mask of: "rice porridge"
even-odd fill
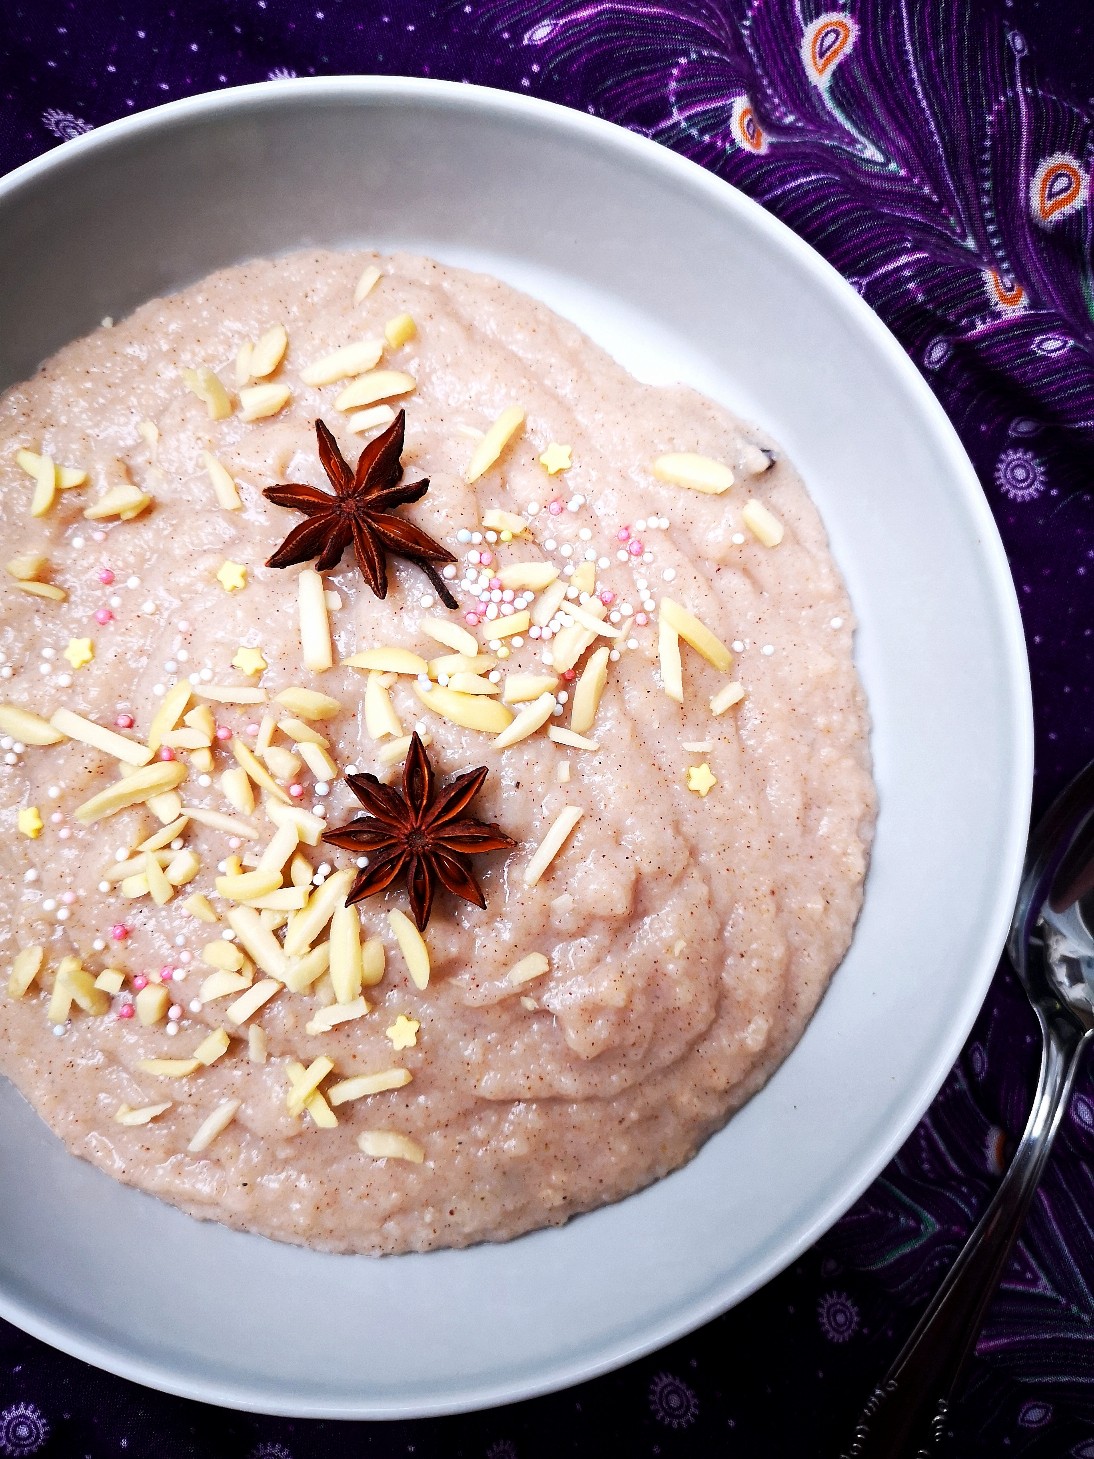
[[[508,1238],[627,1195],[679,1166],[769,1077],[800,1036],[853,934],[874,821],[866,704],[852,659],[853,614],[815,507],[772,443],[693,390],[639,384],[570,323],[499,281],[410,256],[308,252],[227,269],[68,346],[0,400],[0,824],[0,1068],[76,1155],[201,1217],[330,1251],[385,1253]]]

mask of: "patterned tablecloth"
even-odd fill
[[[1032,664],[1037,733],[1037,809],[1094,750],[1094,522],[1090,486],[1094,476],[1094,8],[1078,0],[374,0],[0,0],[0,172],[103,122],[175,98],[246,81],[341,72],[401,73],[479,82],[558,101],[616,121],[686,154],[753,195],[824,253],[894,330],[949,412],[977,468],[1009,553],[1023,609]],[[824,1456],[836,1453],[863,1396],[894,1354],[992,1189],[1027,1110],[1037,1059],[1034,1022],[1011,974],[1001,969],[959,1063],[909,1143],[851,1212],[795,1266],[724,1318],[632,1367],[560,1395],[469,1417],[382,1426],[256,1419],[163,1397],[87,1368],[0,1323],[0,1455],[256,1459],[402,1455],[510,1459],[565,1455]],[[1081,1074],[1045,1184],[986,1326],[951,1448],[956,1455],[1094,1459],[1094,1069]]]

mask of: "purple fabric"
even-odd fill
[[[268,77],[374,71],[465,79],[546,97],[605,116],[684,152],[759,199],[829,257],[895,331],[950,413],[978,470],[1010,555],[1028,631],[1036,708],[1038,809],[1091,754],[1094,647],[1091,481],[1094,477],[1094,205],[1094,12],[1081,0],[568,0],[307,0],[190,0],[174,9],[151,0],[0,0],[0,171],[91,127],[172,98]],[[159,1396],[89,1369],[0,1324],[0,1456],[139,1455],[271,1459],[402,1454],[514,1459],[600,1452],[606,1441],[622,1455],[835,1455],[863,1398],[906,1334],[981,1208],[1024,1121],[1037,1063],[1035,1025],[1012,975],[1001,969],[960,1062],[914,1136],[858,1205],[794,1267],[727,1316],[648,1360],[567,1393],[468,1418],[382,1426],[296,1423],[230,1414]],[[1041,1194],[987,1323],[965,1399],[954,1414],[953,1454],[1094,1458],[1094,1077],[1083,1071]]]

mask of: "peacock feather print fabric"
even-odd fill
[[[1009,554],[1027,630],[1037,723],[1036,811],[1094,751],[1094,7],[1082,0],[429,0],[0,0],[0,171],[109,120],[175,98],[238,83],[342,72],[417,74],[503,87],[603,116],[682,153],[756,198],[826,256],[892,329],[948,411],[977,469]],[[349,1455],[531,1459],[612,1451],[629,1456],[834,1456],[843,1447],[861,1403],[913,1324],[993,1189],[1025,1120],[1037,1067],[1037,1030],[1016,980],[1002,968],[960,1060],[922,1123],[880,1179],[817,1247],[741,1307],[669,1349],[573,1391],[486,1414],[386,1426],[300,1423],[230,1414],[154,1394],[85,1367],[0,1323],[0,1459],[131,1454],[183,1459],[336,1459]],[[1094,1459],[1094,1069],[1081,1072],[1041,1194],[988,1320],[965,1398],[954,1411],[949,1453],[959,1459]]]

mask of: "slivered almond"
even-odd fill
[[[267,766],[279,781],[294,782],[302,765],[301,757],[281,746],[270,745],[261,754]]]
[[[573,690],[571,718],[571,727],[574,732],[582,735],[592,727],[606,683],[610,650],[606,645],[592,653]]]
[[[594,634],[610,638],[621,638],[623,630],[602,621],[607,611],[603,604],[597,602],[594,608],[585,607],[575,602],[567,602],[563,607],[563,611],[571,616],[575,622]]]
[[[223,939],[218,939],[204,945],[201,954],[201,960],[211,966],[220,970],[237,972],[243,968],[247,960],[237,944]]]
[[[34,945],[21,949],[14,958],[7,982],[7,992],[10,997],[23,998],[37,978],[43,964],[44,950],[41,946]]]
[[[695,649],[710,663],[722,672],[728,672],[732,665],[732,655],[728,647],[697,618],[672,599],[662,598],[659,608],[659,621],[667,621],[679,636]]]
[[[509,710],[496,700],[485,696],[460,694],[438,686],[427,691],[415,681],[414,690],[423,705],[450,722],[465,728],[474,729],[493,734],[499,733],[509,725],[513,717]]]
[[[242,686],[226,686],[202,683],[195,687],[195,692],[203,698],[218,702],[239,705],[263,705],[267,699],[266,691],[260,687]]]
[[[23,553],[9,560],[5,566],[8,574],[18,581],[30,581],[41,577],[48,567],[48,558],[42,553]]]
[[[532,735],[550,719],[557,702],[554,695],[550,693],[543,693],[537,700],[527,705],[497,737],[494,742],[495,748],[500,749],[508,748]]]
[[[43,455],[38,458],[32,474],[35,481],[35,487],[32,496],[30,511],[33,517],[44,517],[52,506],[56,498],[58,473],[54,462],[50,457]]]
[[[241,1107],[241,1100],[233,1098],[223,1102],[214,1109],[199,1126],[187,1147],[187,1152],[193,1154],[203,1153],[233,1121]]]
[[[245,340],[240,346],[235,357],[234,368],[234,377],[237,387],[245,385],[252,378],[251,365],[254,349],[253,341]]]
[[[270,978],[283,981],[289,965],[288,957],[270,931],[262,923],[257,911],[244,905],[227,908],[225,919],[236,934],[239,942],[261,970]]]
[[[236,875],[221,875],[216,878],[215,887],[218,894],[228,899],[245,903],[263,896],[281,887],[282,881],[281,870],[256,870]]]
[[[250,749],[237,736],[231,742],[232,752],[238,763],[252,780],[274,798],[291,805],[291,798],[262,765]]]
[[[62,742],[67,736],[51,723],[35,713],[10,704],[0,704],[0,732],[28,745],[47,746]]]
[[[193,893],[181,904],[187,912],[197,920],[210,924],[215,924],[219,920],[215,911],[205,896],[200,893]]]
[[[550,562],[527,561],[529,562],[510,564],[498,570],[496,574],[500,581],[503,589],[526,589],[536,592],[541,591],[559,578],[559,569]]]
[[[167,825],[182,814],[182,802],[181,797],[175,790],[150,795],[145,802],[149,809],[162,825]]]
[[[541,953],[531,953],[520,960],[511,968],[507,975],[508,982],[516,986],[521,986],[548,973],[550,968],[549,959]]]
[[[278,993],[282,990],[283,984],[277,979],[269,978],[260,981],[242,994],[225,1009],[225,1017],[237,1027],[245,1023]]]
[[[330,782],[338,777],[338,767],[327,751],[322,746],[306,741],[298,745],[299,756],[318,781]]]
[[[317,1128],[325,1129],[336,1128],[339,1120],[321,1093],[317,1091],[309,1094],[303,1101],[303,1106]],[[306,1072],[303,1065],[296,1061],[289,1061],[286,1071],[290,1080],[290,1087],[302,1084],[306,1078]]]
[[[167,864],[164,870],[167,881],[173,887],[179,887],[187,884],[195,878],[201,869],[200,858],[191,850],[187,848],[179,851]]]
[[[95,979],[95,987],[104,991],[113,996],[121,992],[125,985],[126,975],[119,970],[107,968],[103,970]]]
[[[745,698],[746,692],[743,686],[739,682],[731,681],[710,698],[710,709],[715,716],[720,715]]]
[[[301,1113],[309,1096],[317,1092],[320,1084],[334,1069],[333,1061],[328,1056],[319,1056],[305,1069],[297,1065],[299,1071],[293,1079],[286,1103],[290,1114]]]
[[[336,1106],[371,1095],[404,1087],[412,1081],[413,1076],[411,1070],[404,1068],[392,1068],[374,1074],[353,1076],[330,1086],[327,1091],[327,1096],[331,1105]]]
[[[299,844],[299,836],[296,827],[290,823],[278,827],[273,837],[262,853],[255,871],[261,873],[276,874],[279,886],[285,864],[294,854]]]
[[[172,749],[180,749],[194,753],[210,747],[210,738],[201,731],[185,727],[166,732],[162,737],[162,743]]]
[[[564,746],[590,751],[598,751],[600,747],[599,743],[564,727],[551,725],[548,730],[548,738],[554,742]]]
[[[317,745],[325,749],[329,749],[329,740],[303,720],[291,716],[287,716],[278,721],[277,728],[286,736],[298,744],[307,743]]]
[[[340,348],[323,357],[301,371],[301,380],[310,387],[322,387],[346,378],[357,376],[373,369],[382,357],[383,345],[379,340],[371,339],[357,342]]]
[[[289,866],[289,874],[292,885],[306,890],[311,886],[314,873],[312,865],[302,853],[298,852],[292,856]]]
[[[475,482],[496,463],[507,443],[523,424],[525,419],[525,412],[519,407],[511,406],[502,411],[476,446],[464,478],[469,483]]]
[[[313,569],[302,569],[298,582],[299,621],[303,660],[306,667],[313,672],[323,672],[333,666],[333,651],[329,619],[322,576]]]
[[[419,990],[424,990],[429,985],[430,971],[430,960],[427,946],[417,926],[401,911],[393,910],[388,913],[388,922],[406,962],[412,981]]]
[[[362,955],[360,918],[355,908],[342,905],[335,908],[331,919],[330,942],[330,975],[338,1004],[348,1004],[360,996],[362,985]]]
[[[369,295],[382,276],[380,269],[375,265],[368,265],[363,271],[356,284],[354,295],[354,303],[359,304]]]
[[[85,518],[92,521],[103,520],[116,516],[123,520],[131,520],[152,505],[153,498],[130,482],[124,482],[110,488],[82,513]]]
[[[334,717],[343,710],[344,706],[340,700],[315,690],[292,686],[279,692],[274,698],[275,702],[282,705],[301,718],[307,720],[325,720]]]
[[[525,673],[509,674],[504,681],[502,697],[506,704],[525,703],[535,699],[545,693],[552,693],[558,686],[558,677],[552,674],[544,675]]]
[[[313,1037],[327,1032],[344,1023],[354,1021],[369,1014],[370,1007],[362,995],[348,1004],[336,1004],[318,1011],[305,1026],[305,1032]]]
[[[518,515],[502,509],[492,508],[485,510],[482,520],[484,528],[496,531],[500,534],[507,532],[513,537],[519,537],[527,528],[527,521]]]
[[[294,804],[283,805],[277,802],[267,802],[265,807],[268,817],[277,827],[292,826],[300,842],[309,846],[317,846],[327,825],[323,819]]]
[[[479,645],[473,634],[458,624],[449,620],[430,617],[425,617],[418,620],[419,630],[435,641],[460,654],[475,656],[479,651]]]
[[[240,993],[250,987],[254,977],[249,973],[220,970],[204,978],[199,991],[200,1001],[205,1004]]]
[[[265,1029],[260,1025],[251,1023],[248,1027],[248,1056],[251,1061],[258,1064],[265,1064],[267,1055],[267,1038]]]
[[[139,852],[148,851],[158,851],[169,845],[170,842],[182,833],[188,823],[188,818],[184,817],[179,818],[139,843],[135,850]]]
[[[594,562],[584,561],[575,570],[570,578],[570,585],[580,593],[591,594],[595,586],[596,578],[596,568]]]
[[[658,644],[659,666],[663,689],[666,695],[678,703],[683,704],[682,666],[678,633],[666,617],[660,616],[658,628]]]
[[[144,766],[153,758],[153,749],[123,736],[67,709],[63,708],[56,711],[50,721],[61,734],[98,749],[130,766]]]
[[[378,937],[371,937],[364,942],[362,949],[362,984],[367,987],[376,986],[382,979],[385,971],[386,955],[383,943]]]
[[[164,696],[152,719],[148,733],[148,746],[150,753],[154,753],[162,745],[164,734],[176,728],[191,698],[192,687],[186,679],[173,684]]]
[[[711,458],[695,453],[670,453],[658,457],[653,464],[653,473],[656,478],[667,483],[709,494],[721,494],[733,486],[735,478],[732,470],[727,466]]]
[[[138,804],[161,792],[170,790],[187,777],[187,767],[177,762],[159,762],[139,768],[131,775],[93,796],[75,809],[74,817],[83,824],[89,824],[133,805]]]
[[[134,1108],[125,1103],[120,1104],[113,1118],[115,1122],[121,1125],[134,1127],[146,1125],[172,1107],[172,1101],[165,1101],[160,1103]]]
[[[231,398],[216,374],[206,367],[199,367],[195,369],[187,368],[181,369],[180,374],[187,389],[206,405],[209,418],[215,420],[225,419],[232,414]]]
[[[164,905],[169,902],[174,894],[174,889],[154,853],[145,853],[144,875],[148,883],[149,892],[157,905]]]
[[[542,627],[548,625],[566,599],[567,583],[560,579],[548,586],[537,598],[530,611],[532,620],[535,625]]]
[[[48,600],[59,602],[67,601],[67,592],[62,588],[54,584],[36,581],[18,581],[13,584],[15,589],[29,595]]]
[[[402,735],[388,740],[377,750],[377,758],[382,766],[389,766],[403,761],[409,751],[411,743],[411,735]],[[427,747],[431,742],[431,738],[427,735],[419,735],[423,745]]]
[[[381,404],[349,414],[345,423],[348,432],[356,434],[388,427],[395,418],[395,411],[388,405]]]
[[[244,768],[238,765],[223,772],[220,778],[220,785],[225,797],[235,810],[244,815],[252,814],[255,806],[255,798],[252,783]]]
[[[198,823],[231,836],[235,836],[245,840],[258,840],[258,831],[252,822],[205,808],[193,806],[184,806],[185,814]]]
[[[506,617],[501,617],[487,622],[484,627],[484,634],[488,642],[492,640],[499,640],[508,637],[525,633],[531,625],[530,613],[526,610],[521,610]]]
[[[174,1078],[183,1078],[195,1073],[202,1067],[196,1058],[180,1058],[176,1059],[160,1058],[148,1058],[137,1061],[137,1068],[144,1072],[157,1077]]]
[[[446,687],[457,693],[474,694],[483,694],[496,697],[501,691],[501,686],[480,675],[467,673],[458,673],[451,676]]]
[[[285,913],[300,910],[306,905],[307,895],[304,889],[292,886],[279,888],[261,897],[255,898],[248,904],[265,912]]]
[[[209,476],[218,505],[225,510],[240,510],[243,504],[234,478],[218,459],[208,451],[203,451],[202,456],[203,464]]]
[[[300,993],[306,991],[328,971],[330,946],[328,941],[319,944],[301,958],[292,959],[286,981],[286,986],[293,992]]]
[[[335,408],[341,411],[347,411],[375,404],[412,391],[416,388],[416,379],[405,372],[389,370],[376,370],[358,376],[335,399]]]
[[[461,652],[440,656],[428,662],[430,677],[434,679],[449,678],[459,673],[485,674],[496,666],[498,660],[491,655],[479,653],[468,655]]]
[[[526,867],[523,876],[524,884],[529,887],[536,885],[559,853],[583,814],[583,809],[573,806],[567,806],[557,816]]]
[[[230,1038],[226,1030],[219,1028],[210,1032],[198,1045],[193,1052],[193,1057],[203,1065],[208,1067],[215,1062],[227,1052],[230,1046]]]
[[[239,393],[242,419],[246,422],[252,422],[275,415],[287,405],[291,397],[291,389],[286,385],[278,383],[268,383],[241,388]]]
[[[417,327],[413,318],[409,313],[403,312],[388,321],[385,326],[384,333],[388,344],[393,350],[401,347],[415,337],[417,333]]]
[[[355,871],[349,867],[334,874],[314,890],[304,910],[291,918],[284,940],[284,954],[286,958],[298,957],[306,953],[333,915],[336,908],[344,904],[355,876]]]
[[[249,376],[254,379],[264,379],[275,371],[283,359],[288,346],[288,335],[283,325],[277,324],[265,331],[253,345],[249,363]]]
[[[379,740],[387,736],[402,736],[403,729],[388,693],[388,685],[392,679],[375,671],[370,673],[366,685],[364,701],[365,727],[372,740]]]
[[[428,665],[425,659],[409,650],[396,647],[380,647],[349,656],[342,661],[345,666],[359,669],[414,676],[428,673]]]
[[[762,503],[756,499],[749,499],[742,511],[742,519],[745,525],[764,546],[771,548],[778,546],[784,538],[784,527],[777,517]]]
[[[86,470],[55,465],[57,490],[67,490],[85,485],[89,479]],[[41,463],[48,458],[26,449],[22,449],[16,452],[16,462],[29,476],[36,477]]]
[[[408,1136],[396,1132],[377,1130],[361,1132],[356,1142],[363,1153],[373,1158],[379,1159],[396,1158],[419,1164],[424,1163],[425,1155],[423,1148]]]
[[[137,1018],[144,1027],[151,1027],[162,1021],[166,1014],[171,1000],[167,987],[161,984],[150,983],[137,993],[134,1003]]]

